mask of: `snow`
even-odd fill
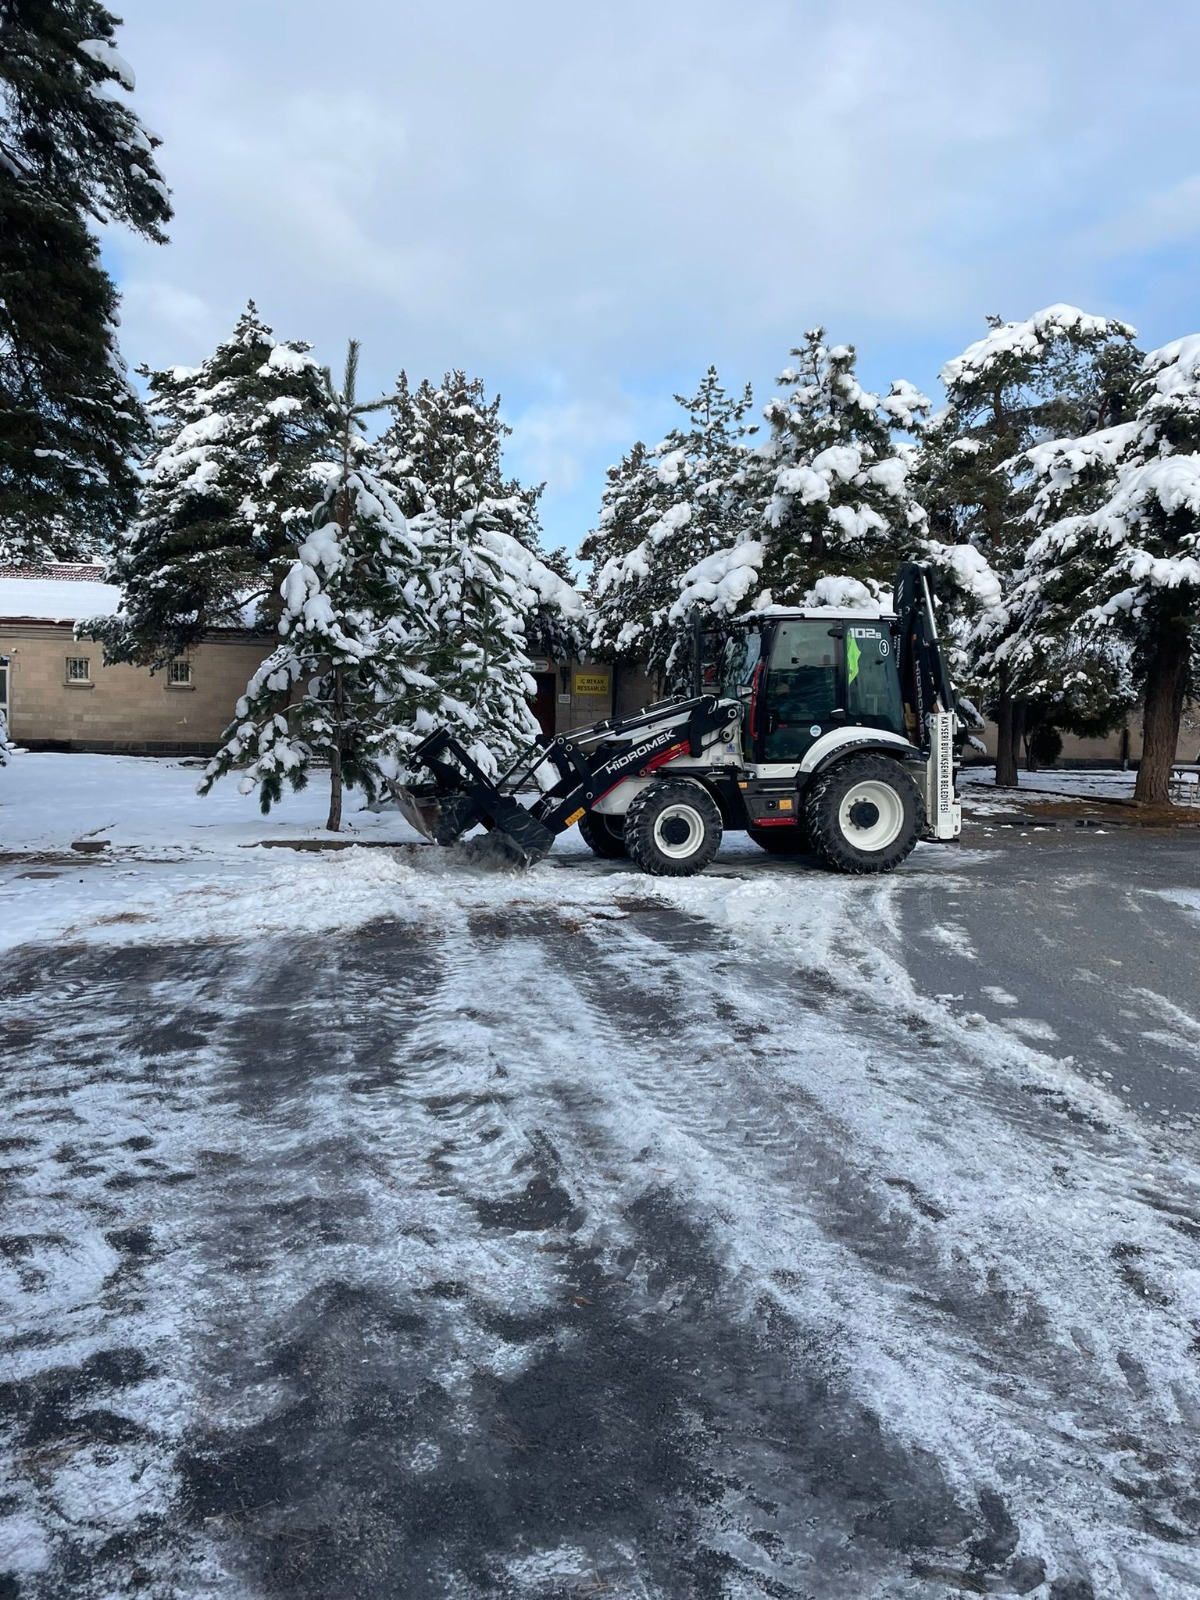
[[[983,625],[990,629],[1003,629],[1008,623],[1008,612],[1003,602],[1003,593],[999,579],[981,552],[973,546],[963,544],[945,545],[929,540],[927,547],[933,562],[951,569],[957,582],[978,608]]]
[[[778,494],[797,498],[803,506],[830,499],[830,478],[809,466],[801,465],[781,469],[775,477],[775,487]]]
[[[547,566],[515,538],[498,529],[486,528],[479,531],[483,547],[498,558],[502,571],[522,589],[529,591],[539,604],[555,607],[566,620],[582,621],[586,611],[584,599],[578,590]]]
[[[280,343],[273,347],[267,360],[258,370],[259,376],[270,377],[278,373],[298,374],[310,370],[319,371],[319,363],[307,352],[295,349],[290,344]]]
[[[647,1542],[657,1516],[695,1545],[829,1594],[932,1600],[949,1589],[871,1538],[873,1492],[942,1552],[934,1512],[965,1508],[963,1542],[992,1494],[1061,1592],[1083,1567],[1096,1595],[1183,1600],[1192,1587],[1185,1538],[1200,1397],[1191,1346],[1200,1304],[1191,1228],[1200,1182],[1194,1146],[1144,1122],[1118,1092],[1090,1083],[1015,994],[988,983],[982,995],[1016,1015],[994,1027],[962,998],[923,995],[907,968],[906,914],[932,907],[946,962],[963,943],[953,904],[977,890],[970,848],[923,848],[891,879],[837,878],[773,859],[733,837],[704,877],[672,883],[591,859],[570,835],[530,874],[489,873],[414,839],[395,814],[351,812],[352,838],[391,846],[314,855],[250,847],[265,839],[321,839],[322,777],[264,819],[232,793],[191,794],[195,771],[180,762],[23,754],[0,774],[0,831],[20,860],[5,865],[0,936],[47,976],[35,1022],[9,1070],[26,1146],[7,1173],[5,1234],[36,1240],[29,1284],[1,1260],[14,1333],[5,1377],[30,1382],[116,1348],[146,1353],[145,1372],[112,1402],[142,1433],[107,1452],[78,1446],[4,1462],[0,1534],[24,1574],[46,1565],[83,1516],[94,1547],[179,1501],[178,1461],[197,1433],[242,1443],[282,1417],[298,1427],[304,1474],[335,1493],[322,1435],[352,1429],[355,1481],[377,1488],[396,1538],[394,1481],[373,1475],[371,1431],[375,1403],[406,1460],[435,1501],[477,1456],[490,1480],[504,1468],[479,1399],[525,1385],[545,1408],[554,1376],[585,1424],[585,1460],[615,1461]],[[663,1368],[703,1495],[678,1503],[636,1502],[639,1422],[625,1406],[615,1440],[594,1373],[613,1348]],[[171,1525],[149,1548],[150,1588],[185,1599],[252,1592],[222,1566],[243,1527],[266,1544],[312,1526],[294,1504],[295,1461],[279,1455],[280,1505]],[[557,1485],[545,1527],[505,1540],[503,1589],[526,1600],[599,1571],[615,1594],[686,1593],[648,1583],[636,1543],[572,1524]],[[489,1220],[547,1171],[570,1215],[513,1228]],[[117,1241],[137,1227],[156,1243],[128,1293]],[[666,1234],[699,1242],[692,1272],[638,1221],[658,1206]],[[446,1422],[412,1427],[402,1394],[435,1396]],[[538,1465],[519,1433],[509,1445],[513,1481]],[[354,1538],[369,1539],[373,1494],[355,1501]],[[101,858],[68,854],[84,834],[112,841]],[[319,1322],[334,1293],[345,1316]]]
[[[1133,770],[1086,768],[1052,768],[1030,772],[1020,770],[1018,791],[994,788],[994,768],[990,766],[971,766],[963,768],[959,775],[959,786],[965,802],[978,812],[981,805],[993,804],[995,809],[1006,810],[1018,795],[1026,793],[1053,798],[1104,800],[1132,800],[1137,773]]]
[[[860,581],[847,576],[832,576],[819,579],[803,600],[804,607],[822,607],[857,610],[867,610],[876,615],[880,615],[880,604],[878,595]]]
[[[1154,501],[1169,515],[1185,512],[1200,517],[1200,456],[1189,454],[1160,457],[1131,468],[1122,475],[1117,491],[1096,519],[1102,527],[1107,519],[1136,520],[1143,514],[1149,502]]]
[[[697,605],[706,605],[719,615],[730,615],[738,610],[757,585],[765,548],[761,541],[745,541],[705,558],[687,572],[682,580],[680,597],[671,608],[672,619],[683,617]]]
[[[88,616],[114,613],[120,608],[121,592],[119,587],[96,581],[83,581],[49,578],[19,578],[0,576],[0,619],[12,620],[21,619],[62,622],[72,622]]]
[[[1143,372],[1151,382],[1154,392],[1170,405],[1196,411],[1198,404],[1197,388],[1200,383],[1200,334],[1192,334],[1173,341],[1147,354],[1143,364]]]
[[[899,379],[893,382],[889,393],[879,402],[880,408],[900,427],[906,430],[913,430],[924,416],[931,410],[931,400],[907,380]]]
[[[80,42],[78,46],[79,52],[94,62],[119,81],[126,90],[133,92],[137,86],[133,69],[111,42],[103,39],[93,39]]]
[[[1088,314],[1069,304],[1057,303],[1040,310],[1027,320],[1002,323],[943,366],[940,377],[946,388],[969,387],[982,382],[995,366],[1013,358],[1035,359],[1041,356],[1049,344],[1068,335],[1084,339],[1099,338],[1113,334],[1134,336],[1136,330],[1118,321]]]
[[[886,530],[888,525],[884,518],[867,504],[834,506],[828,513],[829,522],[840,529],[847,540],[852,544],[863,541],[872,533]]]
[[[1073,440],[1052,440],[1036,445],[1026,452],[1024,458],[1037,476],[1047,478],[1053,487],[1072,482],[1086,469],[1097,466],[1110,468],[1116,465],[1132,447],[1140,441],[1145,431],[1144,422],[1134,421],[1111,426]],[[959,441],[957,448],[974,441]]]
[[[862,449],[855,445],[839,445],[829,447],[813,456],[811,463],[812,470],[831,480],[835,477],[844,482],[851,482],[860,471],[862,464]]]

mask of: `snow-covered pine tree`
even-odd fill
[[[579,548],[580,559],[593,565],[589,582],[590,648],[597,657],[620,662],[631,660],[635,655],[636,629],[626,627],[628,620],[622,586],[606,580],[602,591],[598,590],[599,575],[607,569],[615,572],[634,549],[641,545],[651,524],[657,520],[662,487],[657,478],[656,465],[645,445],[638,440],[618,463],[608,467],[596,527],[585,536]]]
[[[1058,303],[1019,323],[988,317],[989,332],[941,369],[948,407],[924,428],[912,485],[929,514],[934,553],[960,581],[958,625],[966,687],[988,707],[998,724],[997,785],[1017,784],[1017,752],[1034,693],[1031,685],[1015,675],[1015,660],[1007,645],[1013,622],[1005,602],[1018,581],[1031,531],[1024,518],[1032,494],[1028,473],[1010,470],[1039,439],[1073,434],[1111,420],[1129,386],[1136,364],[1132,328]],[[1053,710],[1066,724],[1080,709],[1060,699]],[[951,547],[971,546],[971,558]]]
[[[740,481],[752,394],[748,385],[739,397],[728,396],[714,367],[709,366],[694,397],[674,396],[689,418],[687,427],[673,429],[643,461],[640,499],[635,479],[628,507],[614,505],[611,512],[619,525],[622,513],[636,504],[641,537],[624,551],[612,551],[593,573],[591,592],[597,618],[592,645],[597,650],[636,656],[664,690],[685,687],[688,667],[688,614],[678,603],[685,573],[736,539],[743,510]],[[601,526],[609,509],[603,506]]]
[[[402,374],[393,408],[393,421],[383,437],[387,477],[437,573],[438,598],[430,619],[453,653],[440,680],[453,714],[448,718],[482,768],[491,772],[515,757],[540,731],[529,702],[536,689],[530,670],[528,631],[547,607],[560,613],[566,626],[580,626],[583,604],[576,590],[535,553],[529,492],[521,490],[501,472],[501,442],[507,430],[499,417],[499,397],[488,402],[482,382],[452,370],[438,387],[426,380],[412,390]]]
[[[1026,455],[1037,485],[1028,517],[1039,533],[1029,549],[1023,581],[1016,595],[1018,665],[1036,690],[1042,686],[1036,674],[1070,647],[1087,652],[1100,639],[1116,674],[1126,662],[1143,706],[1144,747],[1135,788],[1135,798],[1143,804],[1166,804],[1185,698],[1200,691],[1200,334],[1171,342],[1146,356],[1133,386],[1129,416],[1077,438],[1043,442]]]
[[[587,644],[589,629],[583,597],[575,585],[575,574],[566,547],[546,548],[540,516],[540,503],[546,484],[524,485],[514,477],[500,483],[497,503],[501,527],[533,560],[524,563],[512,551],[525,583],[531,584],[539,599],[525,619],[526,648],[531,655],[564,660],[578,656]],[[501,434],[506,437],[512,430],[500,423]]]
[[[118,616],[86,619],[76,632],[104,641],[106,661],[130,661],[156,670],[194,646],[209,628],[250,624],[272,629],[279,614],[279,584],[293,560],[319,486],[313,470],[330,452],[330,413],[321,370],[306,343],[276,341],[251,301],[230,335],[197,370],[178,368],[146,373],[152,397],[149,407],[159,423],[156,445],[144,468],[144,486],[136,520],[116,544],[109,561],[108,580],[122,588],[122,607]]]
[[[120,221],[144,237],[161,242],[172,210],[153,152],[158,143],[115,90],[133,90],[133,75],[113,44],[118,19],[97,0],[0,0],[0,380],[0,560],[11,562],[93,558],[133,513],[138,481],[130,462],[149,438],[145,414],[127,379],[116,345],[117,297],[88,222]]]
[[[773,398],[763,410],[772,432],[762,444],[746,454],[740,476],[741,502],[736,541],[697,563],[685,577],[676,614],[696,606],[720,616],[751,605],[849,603],[872,598],[891,585],[898,562],[917,549],[925,534],[925,517],[908,484],[913,447],[893,439],[894,430],[911,431],[930,404],[911,384],[898,379],[884,397],[863,390],[855,375],[856,355],[853,346],[826,347],[823,329],[815,329],[792,354],[799,364],[782,373],[779,382],[793,386],[787,398]]]
[[[281,586],[280,644],[255,673],[199,789],[205,794],[224,773],[242,768],[241,792],[259,791],[264,813],[280,798],[285,779],[293,789],[303,788],[314,762],[328,762],[332,776],[328,830],[341,827],[343,785],[360,787],[373,800],[384,780],[402,768],[404,752],[446,717],[448,709],[435,678],[444,669],[428,623],[438,597],[426,550],[412,532],[381,477],[379,449],[363,433],[363,418],[387,402],[358,403],[355,395],[358,345],[351,342],[341,391],[325,376],[333,456],[324,467],[324,493]]]

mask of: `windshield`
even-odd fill
[[[735,699],[739,697],[739,690],[749,685],[761,655],[761,633],[756,629],[736,633],[729,637],[724,648],[721,672],[721,688],[724,696]]]

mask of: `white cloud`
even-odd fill
[[[516,447],[537,474],[590,477],[597,499],[604,465],[631,440],[616,438],[625,396],[664,396],[716,360],[731,383],[774,373],[803,329],[824,320],[838,338],[905,348],[937,339],[922,380],[981,328],[985,310],[1016,316],[1061,298],[1112,311],[1096,230],[1186,238],[1200,200],[1185,164],[1200,128],[1191,78],[1200,13],[1143,14],[1133,30],[1123,10],[1083,0],[915,0],[901,7],[878,0],[613,1],[584,9],[549,0],[430,7],[411,0],[364,0],[340,18],[309,0],[124,0],[121,48],[139,70],[138,107],[166,139],[160,157],[178,206],[168,249],[119,243],[126,285],[125,345],[131,361],[195,362],[252,294],[283,335],[311,338],[334,361],[347,335],[364,339],[365,377],[384,388],[401,365],[417,376],[463,365],[520,397]]]

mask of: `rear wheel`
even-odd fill
[[[580,834],[588,848],[599,857],[607,859],[618,859],[626,856],[622,817],[610,817],[602,813],[590,812],[580,818],[578,825]]]
[[[656,875],[681,877],[695,874],[709,864],[718,849],[723,832],[720,811],[712,796],[697,784],[685,780],[663,781],[652,784],[633,798],[626,813],[624,836],[628,855],[642,871]]]
[[[925,810],[919,789],[899,761],[886,756],[866,755],[845,760],[814,781],[805,797],[805,822],[816,853],[829,865],[844,873],[867,874],[892,870],[908,857],[925,828]]]
[[[812,848],[805,828],[799,818],[795,825],[762,827],[750,826],[746,830],[749,837],[764,850],[773,855],[790,856],[809,853]]]

